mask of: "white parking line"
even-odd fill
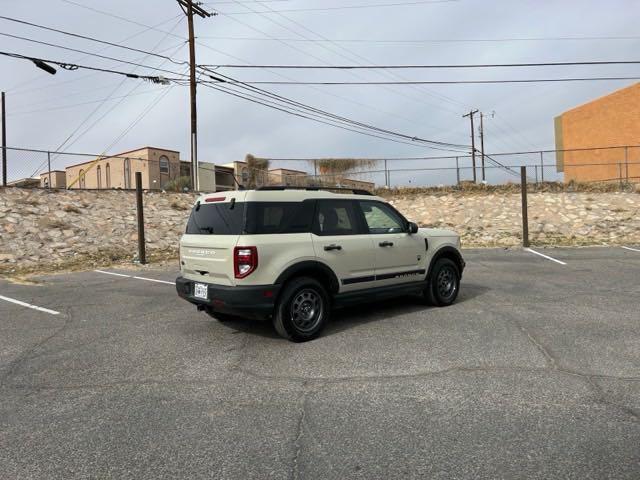
[[[147,281],[160,283],[172,285],[175,285],[175,282],[173,282],[161,280],[149,278],[135,276],[131,278],[140,280],[144,280]]]
[[[633,248],[624,246],[621,247],[621,248],[632,251],[636,252],[640,252],[640,249]]]
[[[544,258],[562,265],[566,265],[566,263],[546,255],[545,255],[530,248],[525,248],[524,250],[529,252],[540,256]]]
[[[124,277],[130,278],[132,276],[123,274],[113,272],[109,272],[100,270],[94,270],[95,272],[100,273],[111,275],[115,276]]]
[[[59,312],[49,309],[41,307],[24,302],[14,299],[0,295],[0,300],[2,300],[16,304],[22,306],[29,308],[47,313],[58,316]]]
[[[165,284],[171,285],[175,285],[175,282],[166,281],[162,280],[136,276],[129,275],[112,272],[105,271],[99,270],[94,270],[95,272],[122,277],[130,278],[147,281]]]

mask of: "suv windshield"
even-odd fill
[[[237,203],[233,204],[227,202],[215,204],[200,204],[193,208],[187,224],[186,233],[192,234],[238,235],[242,233],[245,207],[245,203]]]

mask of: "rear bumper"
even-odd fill
[[[276,299],[280,286],[276,285],[244,286],[224,286],[202,282],[196,282],[179,276],[176,280],[176,290],[180,297],[195,305],[208,307],[215,312],[230,314],[246,318],[265,320],[272,316]],[[207,285],[208,295],[207,300],[194,297],[194,283],[202,283]]]

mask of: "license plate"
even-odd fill
[[[194,297],[206,300],[208,299],[208,289],[206,284],[196,283],[194,285]]]

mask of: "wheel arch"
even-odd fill
[[[333,295],[337,293],[339,289],[339,282],[337,277],[330,267],[319,261],[308,260],[297,263],[286,268],[277,278],[275,283],[281,285],[295,277],[306,276],[317,279],[326,287],[329,294]]]
[[[459,250],[454,247],[450,246],[444,246],[436,251],[432,257],[429,266],[426,279],[430,278],[433,267],[438,260],[442,258],[447,258],[451,260],[455,263],[458,268],[461,278],[465,265],[465,263]]]

